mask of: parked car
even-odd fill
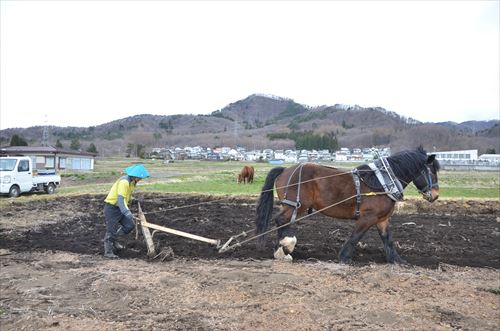
[[[54,172],[56,171],[49,171],[41,172],[35,176],[31,158],[23,156],[13,156],[11,157],[0,157],[0,194],[7,194],[11,197],[18,197],[21,193],[37,191],[44,191],[49,194],[54,193],[57,186],[60,185],[61,177]]]

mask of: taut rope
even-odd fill
[[[257,235],[255,235],[240,242],[238,242],[232,245],[226,245],[222,247],[219,251],[219,253],[222,253],[240,246],[248,242],[256,239],[269,233],[276,231],[281,228],[291,225],[291,223],[289,222],[276,227],[275,227]],[[296,223],[311,216],[321,212],[325,210],[336,206],[347,201],[356,197],[358,195],[354,195],[337,202],[308,214],[296,219],[294,223]],[[367,196],[386,195],[386,192],[371,192],[367,193],[362,193],[361,196]],[[233,237],[246,236],[246,231],[245,231]],[[249,231],[255,231],[255,228]]]

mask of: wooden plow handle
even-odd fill
[[[142,230],[147,246],[148,250],[148,257],[155,257],[155,249],[151,234],[149,229],[153,229],[172,234],[208,243],[214,245],[218,248],[222,245],[220,240],[207,238],[182,231],[162,226],[152,223],[147,222],[139,202],[138,207],[139,217]]]
[[[142,233],[145,239],[147,245],[148,253],[148,257],[152,258],[156,255],[155,248],[149,228],[143,225],[147,223],[146,219],[142,211],[142,209],[140,203],[138,203],[138,211],[141,227]]]

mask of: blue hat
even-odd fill
[[[146,168],[145,168],[143,164],[136,164],[125,168],[125,173],[130,176],[137,177],[143,179],[149,177],[150,177],[150,175]]]

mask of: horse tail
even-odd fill
[[[256,234],[260,234],[266,231],[267,229],[272,215],[274,198],[274,194],[273,190],[275,181],[277,177],[281,175],[285,169],[284,167],[276,167],[269,172],[267,176],[258,201],[256,211],[257,215],[256,222],[257,231]],[[258,239],[258,246],[262,247],[264,243],[264,238],[263,236]]]

